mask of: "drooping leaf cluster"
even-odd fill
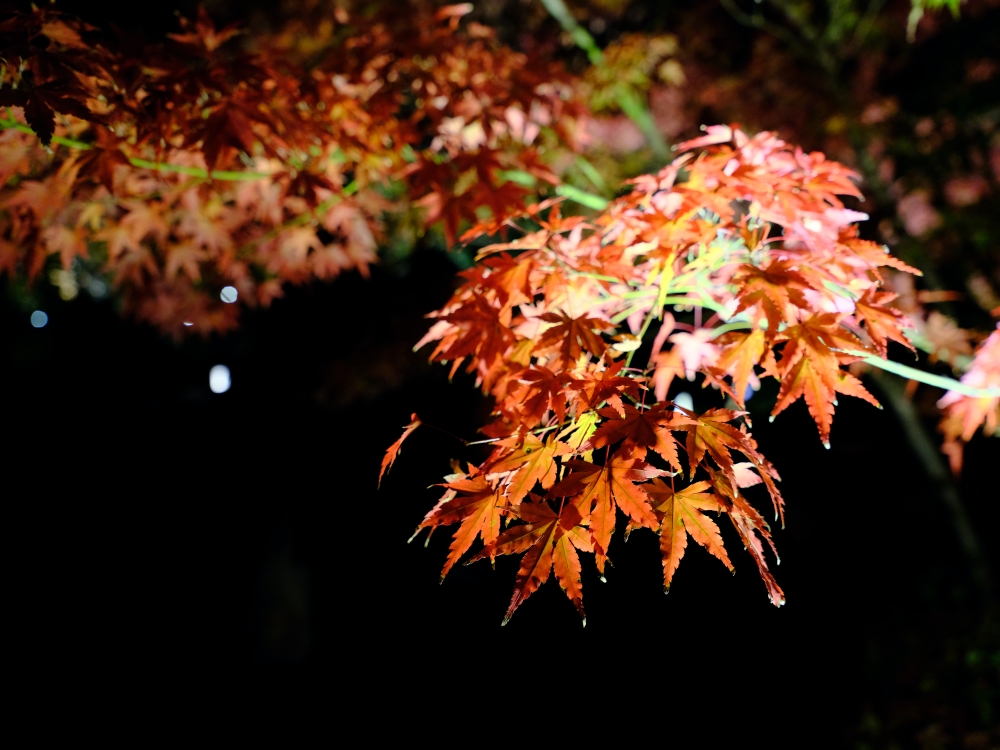
[[[918,33],[907,41],[907,4],[888,4],[876,13],[859,2],[832,3],[789,14],[790,5],[782,0],[765,0],[761,3],[722,3],[736,25],[715,22],[719,5],[702,5],[672,17],[670,28],[679,41],[672,60],[682,69],[682,83],[654,82],[648,91],[652,115],[667,138],[691,131],[699,122],[738,121],[753,130],[779,129],[784,138],[806,144],[858,169],[863,176],[864,208],[874,219],[868,233],[881,238],[899,258],[926,273],[917,285],[911,275],[886,269],[886,289],[899,295],[892,305],[910,320],[907,336],[919,351],[921,370],[960,378],[976,364],[979,374],[963,382],[994,382],[981,365],[991,358],[975,354],[987,342],[1000,314],[997,207],[1000,194],[1000,118],[992,91],[998,76],[994,41],[987,29],[997,25],[991,2],[964,2],[960,32],[950,13],[910,15],[910,32],[919,21]],[[941,381],[930,383],[918,374],[898,372],[909,379],[904,409],[915,410],[928,421],[940,416],[924,384],[949,390],[940,426],[953,473],[961,470],[963,443],[977,428],[963,428],[949,414],[982,398],[983,407],[971,408],[987,434],[1000,435],[987,415],[1000,416],[994,396],[958,392]],[[635,157],[628,152],[641,144],[641,132],[625,116],[597,118],[588,125],[597,143],[586,155],[612,182]],[[618,45],[640,45],[628,34],[604,49],[610,59],[619,56]],[[958,33],[968,42],[942,56],[939,51]],[[870,362],[850,368],[857,377],[868,371]],[[742,45],[747,57],[731,54]],[[649,48],[658,37],[646,35]]]
[[[801,397],[827,446],[838,394],[877,402],[845,367],[867,356],[885,356],[889,340],[908,346],[905,317],[889,305],[895,296],[882,290],[884,267],[915,272],[875,243],[859,239],[855,222],[867,217],[843,205],[842,196],[858,196],[854,172],[818,153],[807,154],[766,132],[750,137],[735,127],[715,126],[703,137],[677,146],[683,154],[660,172],[633,180],[632,191],[593,219],[560,216],[558,204],[542,203],[508,218],[506,229],[521,236],[482,248],[479,265],[462,273],[464,281],[419,345],[434,342],[431,358],[468,371],[494,400],[493,420],[482,429],[494,446],[487,460],[446,478],[444,495],[419,526],[458,525],[442,577],[481,539],[482,548],[471,560],[524,553],[505,621],[552,573],[583,616],[580,553],[592,554],[603,577],[620,511],[630,531],[647,528],[659,536],[665,589],[670,587],[690,537],[732,569],[717,519],[725,515],[755,563],[775,606],[785,599],[768,566],[764,546],[773,546],[770,526],[744,490],[759,484],[768,492],[776,520],[784,516],[777,471],[759,451],[743,401],[765,376],[780,381],[772,419]],[[668,399],[673,380],[685,377],[716,389],[728,405],[699,414]],[[692,322],[680,322],[669,308],[695,311]],[[466,234],[468,240],[497,227],[486,222]]]
[[[242,305],[266,305],[281,293],[282,283],[331,278],[344,269],[368,270],[387,216],[406,217],[419,228],[440,222],[450,242],[462,221],[475,223],[485,211],[500,215],[522,205],[530,187],[508,178],[510,173],[555,184],[549,161],[556,150],[575,147],[575,117],[580,111],[567,75],[554,63],[531,59],[498,43],[490,30],[476,23],[458,26],[469,5],[429,9],[415,3],[411,13],[353,17],[341,9],[311,27],[295,23],[268,36],[245,38],[236,27],[217,29],[204,11],[158,46],[108,41],[87,25],[46,8],[13,16],[0,24],[4,58],[0,79],[0,106],[7,107],[0,144],[0,270],[35,278],[54,254],[66,269],[77,259],[109,277],[129,312],[169,333],[232,329]],[[225,285],[238,289],[238,304],[227,304],[218,297]]]

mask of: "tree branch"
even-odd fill
[[[979,592],[989,602],[993,597],[992,575],[979,539],[967,515],[963,501],[942,456],[924,427],[912,403],[906,396],[900,383],[889,375],[873,369],[870,376],[889,404],[903,428],[904,434],[911,448],[919,460],[927,476],[934,485],[938,495],[948,511],[953,531],[964,555],[974,583]]]

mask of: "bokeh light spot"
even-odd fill
[[[238,292],[236,288],[232,286],[226,286],[221,290],[220,297],[221,300],[226,303],[234,303],[238,297]]]
[[[209,375],[209,386],[213,393],[224,393],[230,389],[231,385],[231,377],[229,368],[223,365],[216,365],[211,368]]]
[[[680,392],[673,399],[675,405],[688,410],[693,410],[694,406],[693,402],[693,398],[689,392]]]
[[[31,325],[36,328],[43,328],[48,323],[48,317],[46,313],[37,309],[31,314],[30,319]]]

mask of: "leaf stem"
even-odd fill
[[[129,162],[136,167],[176,173],[207,179],[209,178],[226,181],[238,181],[264,179],[273,176],[268,173],[246,172],[219,170],[213,170],[210,175],[207,170],[194,167],[157,162],[133,157],[127,157]],[[93,150],[93,145],[82,141],[56,136],[52,136],[51,143],[79,150]],[[31,128],[18,122],[11,117],[10,119],[0,119],[0,130],[12,129],[38,136]]]
[[[658,316],[658,314],[662,309],[655,305],[650,310],[645,318],[641,329],[637,337],[642,340],[650,325],[654,317]],[[624,367],[629,367],[636,350],[638,349],[632,349],[627,355]]]
[[[921,422],[914,406],[906,396],[900,384],[891,377],[875,371],[871,373],[872,378],[892,408],[903,429],[904,434],[912,449],[919,459],[928,477],[936,486],[939,495],[949,512],[954,532],[971,570],[973,581],[987,599],[992,597],[992,579],[991,572],[980,542],[966,511],[960,494],[939,452]]]
[[[836,349],[834,351],[854,356],[861,357],[864,363],[876,368],[913,380],[950,391],[954,391],[973,398],[1000,398],[1000,388],[980,388],[968,385],[954,379],[932,374],[921,370],[859,351]]]

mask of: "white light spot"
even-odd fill
[[[211,368],[209,375],[209,386],[213,393],[223,393],[229,390],[231,385],[231,381],[230,370],[225,365],[217,365]]]
[[[238,297],[238,292],[236,288],[232,286],[226,286],[221,290],[220,297],[221,300],[226,303],[234,303]]]
[[[40,328],[45,327],[48,321],[48,317],[46,313],[37,309],[31,314],[30,319],[31,325],[36,328]]]
[[[87,288],[91,295],[96,298],[103,298],[108,292],[107,286],[101,279],[93,279],[90,283]]]
[[[690,393],[686,392],[682,392],[677,394],[674,399],[675,405],[688,410],[693,410],[694,408],[693,399]]]
[[[193,323],[191,322],[186,321],[182,323],[184,326],[189,327],[193,325]]]

